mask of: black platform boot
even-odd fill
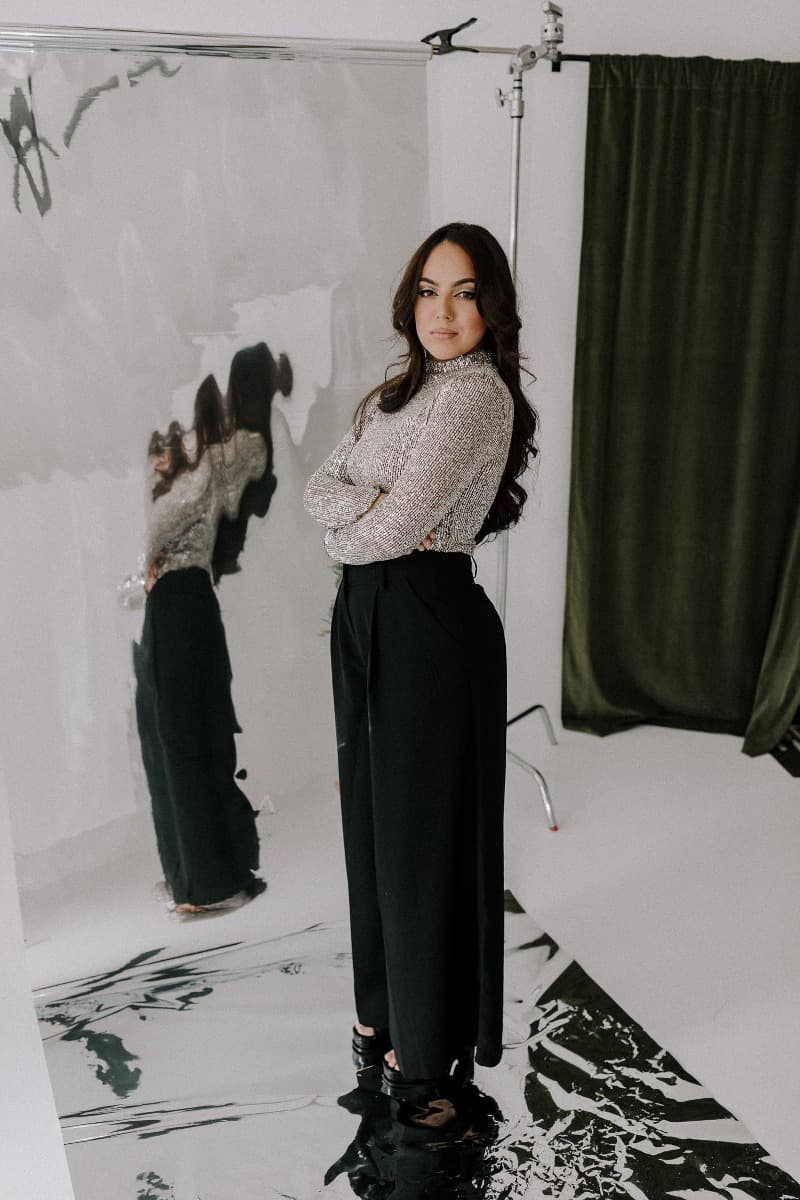
[[[436,1078],[418,1079],[407,1079],[399,1069],[391,1068],[385,1060],[382,1067],[381,1090],[396,1103],[396,1120],[419,1127],[442,1128],[450,1124],[457,1115],[457,1103],[459,1096],[472,1080],[474,1072],[474,1053],[472,1047],[461,1050],[453,1060],[447,1074]]]
[[[354,1026],[352,1040],[352,1056],[355,1067],[358,1087],[371,1091],[379,1091],[381,1084],[381,1074],[385,1053],[392,1047],[388,1029],[376,1028],[373,1035],[361,1035]]]

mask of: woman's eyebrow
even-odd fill
[[[475,277],[467,277],[456,281],[450,286],[456,287],[466,283],[476,283]],[[425,282],[431,284],[436,287],[440,286],[437,282],[427,277],[420,277],[419,283]]]

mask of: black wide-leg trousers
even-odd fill
[[[253,808],[235,781],[236,757],[234,734],[238,729],[231,696],[231,667],[219,607],[208,573],[198,567],[169,572],[157,581],[147,599],[141,644],[134,648],[137,724],[149,790],[159,855],[166,880],[177,903],[211,903],[228,897],[248,886],[258,865],[259,845]]]
[[[503,812],[505,773],[506,665],[503,625],[482,588],[474,582],[469,555],[416,551],[402,558],[363,566],[345,566],[334,609],[331,641],[333,682],[357,1015],[361,1024],[389,1028],[401,1071],[409,1078],[431,1078],[446,1073],[458,1052],[474,1045],[478,1063],[493,1067],[501,1057],[503,949]]]

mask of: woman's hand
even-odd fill
[[[437,531],[434,527],[417,545],[415,550],[422,551],[428,550],[432,548],[436,539]],[[368,508],[363,515],[373,510],[378,503],[382,500],[387,493],[379,492],[379,493]]]
[[[437,529],[433,528],[417,545],[415,550],[422,551],[432,549],[437,535]],[[382,500],[387,493],[379,492],[379,493],[368,508],[363,515],[373,510],[378,503]]]
[[[144,584],[145,593],[149,595],[157,579],[160,566],[163,560],[160,554],[149,566],[145,575]]]

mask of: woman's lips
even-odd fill
[[[447,329],[443,330],[435,330],[431,331],[431,336],[438,337],[453,337],[457,336],[456,331]]]

